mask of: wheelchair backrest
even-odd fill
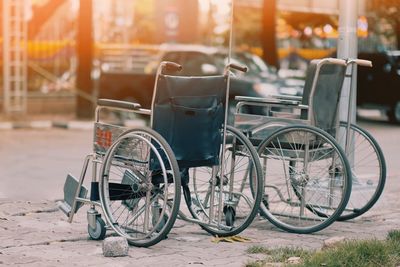
[[[226,84],[226,77],[221,75],[222,76],[179,76],[165,75],[161,74],[158,77],[155,90],[154,91],[154,104],[162,104],[170,101],[171,97],[184,97],[209,96],[213,95],[217,97],[220,103],[225,100]]]
[[[154,91],[152,107],[152,128],[158,132],[165,138],[172,148],[181,168],[188,167],[208,166],[217,165],[219,162],[219,154],[221,142],[221,130],[224,118],[224,105],[226,93],[226,87],[227,77],[223,76],[190,77],[186,76],[174,76],[159,74]]]
[[[327,131],[334,135],[334,130],[338,122],[338,109],[341,93],[346,71],[346,65],[328,64],[330,63],[323,64],[318,60],[312,60],[307,71],[305,86],[303,93],[302,104],[309,105],[309,110],[303,110],[301,114],[301,118],[311,120],[311,124]]]

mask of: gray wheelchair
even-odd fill
[[[209,233],[220,236],[228,236],[237,234],[247,228],[257,214],[262,198],[263,183],[261,166],[256,149],[241,131],[227,125],[227,110],[229,98],[229,87],[230,67],[245,72],[246,68],[232,64],[228,65],[223,75],[206,77],[188,77],[164,74],[174,74],[181,69],[180,65],[170,62],[162,62],[158,68],[151,109],[143,109],[139,104],[120,101],[102,99],[98,101],[94,133],[94,146],[93,153],[86,157],[79,181],[69,174],[64,187],[64,201],[60,203],[60,207],[69,217],[69,222],[84,203],[89,204],[90,208],[87,213],[89,237],[97,240],[105,238],[107,228],[126,238],[131,245],[147,247],[156,244],[166,237],[173,226],[177,217],[198,224]],[[100,120],[102,109],[122,110],[150,116],[151,127],[128,128],[106,123]],[[92,178],[90,196],[87,198],[88,190],[83,184],[90,161],[92,162]],[[188,208],[180,210],[181,191]],[[96,210],[96,206],[100,207],[105,218]]]
[[[353,82],[353,73],[356,65],[372,66],[371,62],[357,59],[349,60],[328,58],[320,60],[313,60],[308,68],[303,97],[293,97],[280,95],[267,98],[235,97],[238,102],[235,114],[235,126],[247,135],[257,148],[263,166],[264,184],[264,194],[260,209],[260,213],[276,226],[286,231],[298,233],[310,233],[322,230],[337,220],[344,220],[354,218],[364,213],[373,206],[381,194],[384,186],[386,175],[385,161],[381,149],[373,137],[366,131],[350,122],[351,109],[346,123],[338,120],[339,102],[344,81],[347,76]],[[246,114],[247,106],[263,106],[265,114]],[[350,104],[355,95],[351,91]]]

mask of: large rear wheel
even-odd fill
[[[100,173],[100,198],[105,217],[108,223],[117,234],[126,238],[131,245],[146,247],[153,245],[164,239],[171,229],[176,219],[179,209],[181,190],[180,176],[177,162],[171,149],[165,140],[154,130],[145,127],[126,131],[113,143],[106,153]]]
[[[258,152],[263,166],[265,187],[263,200],[260,206],[260,213],[276,226],[286,231],[304,234],[319,231],[331,225],[340,215],[346,206],[351,192],[351,172],[349,164],[343,151],[337,143],[329,134],[315,127],[299,125],[294,125],[280,128],[274,132],[259,145]]]

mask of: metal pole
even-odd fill
[[[358,50],[357,30],[358,8],[358,0],[354,0],[350,1],[346,0],[339,0],[339,29],[338,52],[338,58],[348,59],[349,58],[357,58]],[[347,121],[347,128],[345,134],[344,131],[346,130],[340,129],[338,136],[345,136],[345,139],[339,140],[341,146],[345,149],[350,165],[353,166],[354,162],[354,154],[348,154],[348,152],[353,150],[355,144],[350,142],[351,137],[350,134],[350,124],[356,122],[357,75],[357,66],[355,65],[350,67],[347,71],[351,71],[351,76],[345,78],[343,85],[340,101],[339,116],[339,121]],[[354,183],[357,181],[356,175],[352,177]]]
[[[339,0],[339,28],[338,51],[338,58],[348,59],[349,58],[357,58],[358,51],[357,46],[357,30],[358,8],[358,0],[354,0],[350,1],[346,0]],[[347,121],[348,115],[350,119],[350,123],[355,123],[356,119],[356,107],[357,71],[355,67],[353,75],[354,82],[352,84],[349,78],[346,78],[344,82],[340,101],[339,118],[342,121]],[[351,98],[351,104],[349,104],[350,96]],[[348,114],[351,109],[352,114]],[[350,109],[350,105],[353,107]]]
[[[224,73],[227,77],[225,101],[225,113],[223,129],[223,133],[222,148],[220,162],[220,177],[219,186],[220,190],[219,194],[218,217],[217,224],[219,225],[222,219],[223,201],[223,184],[225,165],[224,158],[225,160],[225,153],[226,139],[227,129],[229,106],[230,84],[230,79],[231,79],[229,67],[226,66]],[[234,2],[235,1],[231,0],[231,6],[230,29],[229,37],[228,52],[228,61],[227,66],[231,63],[233,44],[233,35],[234,13]],[[213,180],[217,179],[213,176]]]

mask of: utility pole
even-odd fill
[[[77,100],[76,113],[78,118],[90,118],[93,116],[94,108],[93,103],[87,98],[81,97],[84,95],[89,96],[93,96],[93,84],[91,76],[93,53],[92,12],[92,0],[80,0],[80,6],[78,20],[77,47],[78,64],[76,86],[80,91],[77,95]]]
[[[349,58],[357,58],[358,50],[357,30],[358,10],[358,0],[354,0],[350,1],[346,0],[339,0],[339,29],[338,52],[338,58],[348,59]],[[348,113],[350,109],[349,104],[350,92],[352,97],[351,110],[350,122],[355,124],[356,118],[356,108],[357,70],[356,67],[353,76],[354,81],[351,85],[350,79],[346,78],[343,85],[340,102],[339,119],[342,121],[347,121]]]

